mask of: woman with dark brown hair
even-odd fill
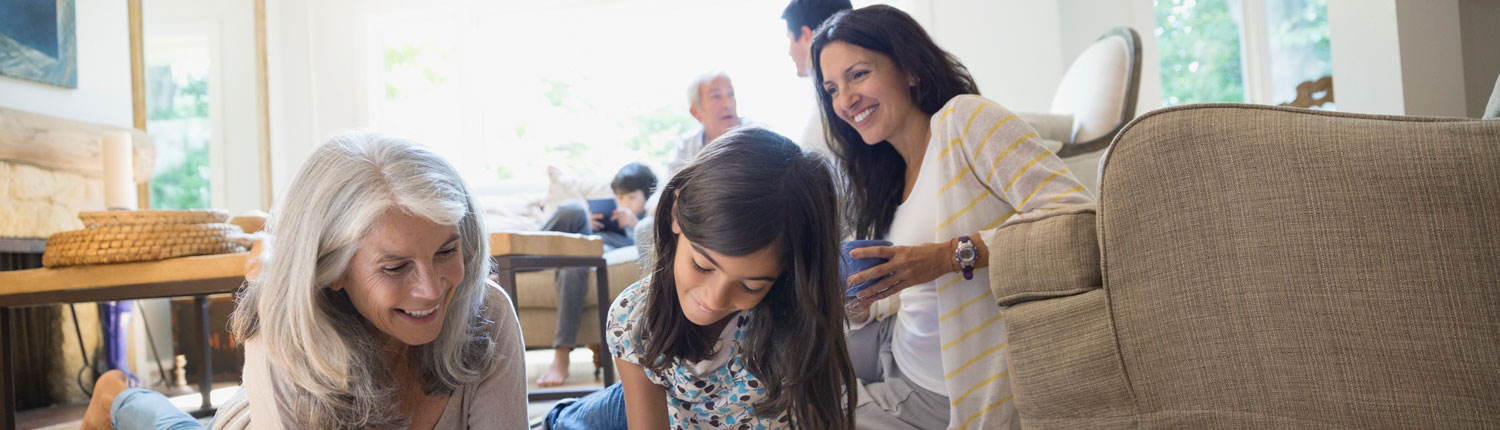
[[[966,68],[934,43],[918,23],[899,9],[877,5],[835,14],[814,35],[811,51],[819,100],[840,168],[848,174],[850,216],[858,239],[887,239],[897,246],[859,248],[850,253],[853,258],[886,258],[888,262],[848,277],[848,286],[881,279],[859,293],[860,302],[851,308],[850,353],[856,360],[861,402],[856,409],[861,428],[1018,428],[1004,355],[1005,333],[988,285],[989,247],[981,234],[1014,217],[1030,217],[1056,206],[1092,201],[1092,197],[1066,169],[1062,161],[1041,145],[1034,130],[1005,108],[981,96]]]

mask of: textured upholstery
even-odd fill
[[[1105,157],[1096,221],[1101,287],[1049,288],[1037,300],[1015,301],[1003,311],[1009,342],[1006,348],[1019,413],[1028,428],[1496,428],[1500,420],[1500,256],[1500,121],[1360,115],[1249,105],[1192,105],[1150,112],[1124,129]],[[992,235],[1025,242],[1011,245],[1045,250],[1031,241],[1077,242],[1077,233],[1037,227],[1042,221],[1004,225]],[[1059,276],[1036,270],[991,278],[999,298]]]
[[[990,271],[992,292],[1000,306],[1009,306],[1027,301],[1058,297],[1100,288],[1100,277],[1095,229],[1095,204],[1051,211],[1038,217],[1013,218],[986,239],[987,243],[999,243],[1007,245],[992,249]]]

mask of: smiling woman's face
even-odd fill
[[[841,41],[833,41],[821,50],[819,66],[824,80],[821,84],[828,93],[830,102],[837,116],[856,130],[867,144],[876,144],[902,134],[915,117],[920,123],[922,115],[911,96],[911,86],[915,85],[914,80],[904,72],[886,55]]]
[[[458,227],[438,224],[424,217],[398,209],[388,209],[359,241],[355,253],[344,275],[332,285],[333,290],[345,290],[358,312],[384,335],[408,345],[421,345],[434,341],[440,332],[453,291],[465,274]]]
[[[680,307],[687,318],[696,325],[709,326],[736,312],[753,308],[763,299],[782,272],[780,249],[774,245],[744,256],[737,257],[724,255],[702,247],[689,240],[674,221],[672,227],[678,242],[673,263],[675,282]]]

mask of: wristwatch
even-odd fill
[[[955,258],[961,267],[965,280],[972,280],[973,276],[973,271],[977,257],[977,249],[968,236],[961,236],[957,238],[958,243],[955,252]]]

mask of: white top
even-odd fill
[[[941,394],[948,393],[944,383],[941,356],[933,351],[939,351],[941,345],[938,315],[938,298],[935,281],[906,288],[900,292],[899,307],[900,318],[896,322],[895,330],[892,336],[894,359],[902,374],[911,382],[924,389]],[[937,222],[937,192],[940,185],[936,177],[938,146],[929,144],[911,195],[897,208],[886,239],[899,246],[914,246],[933,242],[932,228]]]
[[[898,209],[889,236],[897,244],[945,243],[958,236],[981,234],[992,253],[1007,244],[994,242],[989,232],[1012,218],[1029,218],[1054,209],[1093,201],[1093,197],[1067,169],[1062,160],[1043,146],[1034,129],[1005,108],[976,95],[961,95],[950,100],[931,120],[931,140],[911,196]],[[915,286],[871,306],[872,319],[886,318],[899,312],[900,318],[892,342],[898,365],[913,382],[925,388],[932,380],[931,355],[939,355],[942,385],[951,402],[949,429],[988,429],[1018,427],[1005,355],[1006,336],[997,305],[990,290],[988,269],[975,269],[972,280],[965,280],[960,272],[942,275],[931,284]],[[930,334],[931,320],[937,320],[937,345],[932,344]]]

